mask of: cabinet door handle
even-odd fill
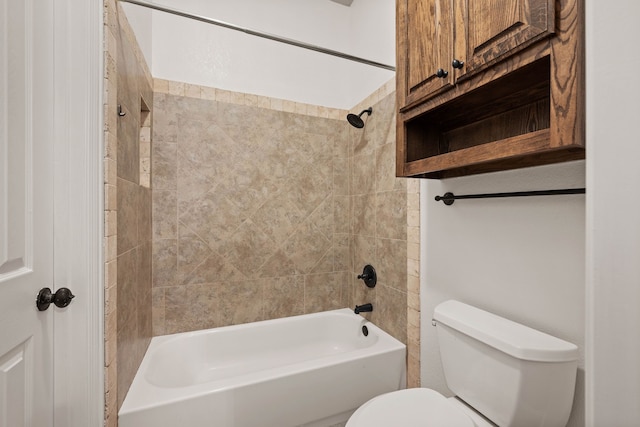
[[[461,61],[457,59],[454,59],[452,62],[452,67],[455,69],[459,69],[463,68],[464,64],[464,61]]]
[[[439,78],[443,78],[447,77],[448,73],[447,71],[440,68],[440,69],[437,70],[436,75]]]

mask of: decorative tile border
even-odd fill
[[[154,92],[210,100],[216,100],[222,102],[262,108],[267,108],[272,110],[304,115],[339,120],[343,120],[349,111],[321,106],[296,102],[277,98],[273,98],[252,94],[229,91],[217,88],[195,85],[187,83],[165,80],[156,78],[154,81]]]
[[[365,109],[377,103],[383,99],[387,96],[395,92],[396,88],[396,81],[395,76],[388,81],[371,94],[354,106],[352,110],[356,111],[360,111]]]
[[[407,387],[420,387],[420,290],[420,195],[419,191],[420,187],[418,179],[408,179],[407,186]]]

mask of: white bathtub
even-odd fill
[[[330,426],[347,420],[353,411],[374,396],[405,387],[405,345],[349,309],[325,312],[153,338],[119,413],[119,427],[261,427]],[[362,326],[367,326],[368,336],[363,335]]]

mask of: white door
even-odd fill
[[[44,287],[53,288],[53,28],[53,2],[45,0],[0,0],[0,427],[17,427],[22,426],[45,427],[53,425],[53,318],[55,307],[39,312],[35,304],[37,292]]]

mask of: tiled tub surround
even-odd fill
[[[408,386],[419,386],[419,197],[417,180],[395,178],[395,126],[394,79],[352,109],[358,111],[373,105],[374,111],[363,130],[350,127],[345,120],[347,112],[205,87],[155,79],[153,172],[154,226],[153,311],[154,335],[188,331],[325,310],[372,302],[375,311],[364,315],[407,345]],[[373,264],[379,271],[379,285],[371,291],[356,277],[367,262]]]
[[[407,341],[407,179],[395,177],[395,96],[392,92],[373,105],[373,113],[367,118],[365,128],[352,131],[350,159],[352,165],[351,184],[352,205],[351,230],[353,268],[351,278],[355,303],[374,303],[374,312],[364,315],[403,342]],[[375,288],[368,288],[357,277],[365,264],[372,264],[378,273],[378,282]]]
[[[350,146],[351,182],[351,253],[353,270],[351,276],[354,300],[352,305],[370,302],[374,303],[374,311],[365,315],[407,345],[407,387],[420,387],[420,297],[420,277],[419,179],[395,178],[395,141],[396,129],[395,106],[395,79],[392,79],[351,110],[357,112],[373,106],[373,113],[366,118],[364,129],[352,129]],[[357,277],[366,263],[374,265],[378,272],[378,285],[373,289],[368,289]]]
[[[363,130],[349,127],[345,111],[164,80],[155,80],[156,100],[151,90],[152,78],[124,14],[115,0],[106,0],[105,7],[105,425],[117,426],[116,411],[125,395],[150,339],[151,315],[154,335],[296,315],[372,302],[376,308],[366,316],[408,345],[407,386],[419,386],[419,238],[417,181],[394,178],[394,125],[393,101],[394,79],[351,110],[358,112],[373,105],[374,113]],[[371,291],[355,278],[366,262],[375,265],[380,275],[378,287]],[[153,184],[153,269],[149,270],[149,174]],[[142,121],[142,98],[152,112]],[[122,106],[128,120],[117,119],[118,104]],[[153,148],[149,140],[149,124],[155,126]],[[146,304],[151,288],[149,277],[153,274],[152,304]],[[151,171],[145,158],[151,149]]]
[[[153,210],[153,335],[173,333],[289,316],[351,306],[350,265],[349,127],[346,121],[322,117],[278,110],[252,105],[235,103],[241,95],[229,96],[225,101],[155,92],[152,162]],[[206,97],[207,92],[177,83],[166,82],[165,88]]]
[[[150,147],[149,132],[151,124],[151,112],[146,113],[147,121],[141,112],[153,103],[152,78],[122,9],[114,0],[104,1],[105,42],[105,83],[105,264],[105,426],[117,426],[117,410],[123,401],[152,336],[151,286],[152,225],[151,220],[151,191],[144,179],[145,173],[141,173],[141,166],[149,163],[141,160]],[[118,105],[125,115],[118,116]]]

